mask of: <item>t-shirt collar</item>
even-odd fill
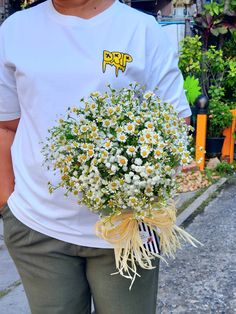
[[[111,5],[106,9],[100,13],[91,18],[87,19],[82,18],[77,16],[69,15],[65,15],[58,12],[55,8],[53,4],[52,0],[47,0],[48,4],[47,8],[50,15],[52,17],[60,23],[64,24],[68,24],[85,26],[92,26],[96,25],[110,17],[113,16],[113,13],[116,12],[120,5],[123,5],[118,1],[120,0],[115,0],[113,4]]]

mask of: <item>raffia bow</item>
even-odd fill
[[[143,222],[148,225],[151,229],[158,230],[158,234],[160,239],[160,247],[162,255],[170,256],[174,257],[176,250],[181,247],[180,239],[182,239],[197,247],[195,243],[202,245],[204,245],[188,233],[176,225],[176,209],[174,205],[170,205],[166,208],[156,210],[153,208],[150,217],[145,217],[141,220],[137,220],[134,216],[134,212],[130,211],[124,212],[119,215],[115,215],[111,217],[106,217],[97,222],[95,227],[96,233],[98,236],[107,241],[114,247],[116,267],[119,274],[131,280],[130,290],[135,280],[136,276],[140,276],[137,271],[137,265],[148,270],[155,268],[152,264],[152,260],[156,257],[162,259],[167,263],[166,259],[159,254],[148,251],[144,246],[140,234],[139,227],[139,223]]]

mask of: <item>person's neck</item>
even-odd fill
[[[77,16],[85,19],[89,19],[93,17],[102,12],[112,5],[115,0],[52,0],[54,6],[57,11],[62,14],[67,15]]]

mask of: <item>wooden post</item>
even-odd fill
[[[197,116],[196,139],[196,151],[195,156],[197,163],[200,159],[199,167],[202,172],[204,170],[205,160],[205,151],[206,139],[207,119],[207,115],[205,114],[198,114]]]
[[[233,110],[231,110],[231,111],[233,115],[232,125],[224,130],[223,134],[225,137],[225,138],[222,150],[222,160],[229,158],[229,162],[232,163],[234,159],[234,140],[235,142],[234,133],[236,125],[236,109]]]

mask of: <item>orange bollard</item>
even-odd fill
[[[223,134],[225,137],[224,144],[222,150],[222,160],[229,158],[229,162],[232,163],[234,159],[234,141],[235,143],[234,133],[236,125],[236,109],[232,110],[231,111],[233,115],[232,125],[224,130]]]
[[[195,158],[197,162],[200,160],[199,167],[202,172],[204,170],[205,162],[205,150],[206,140],[207,120],[207,115],[205,114],[199,114],[197,115],[196,132],[196,147]]]

